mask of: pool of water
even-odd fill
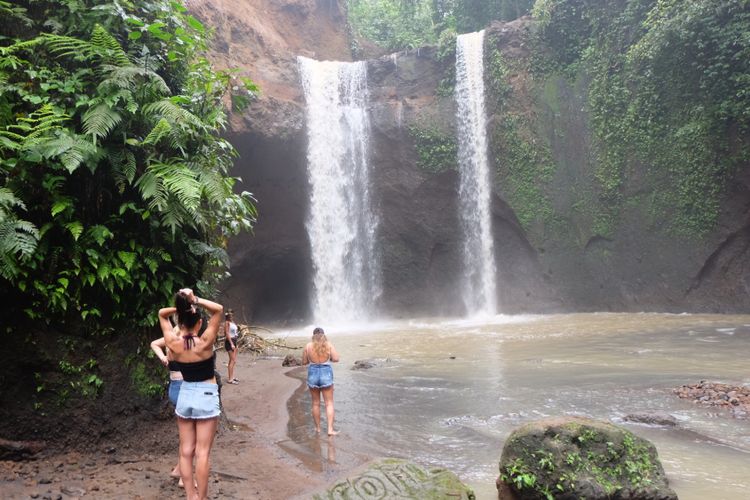
[[[334,477],[345,461],[364,461],[366,457],[393,456],[408,458],[422,464],[448,467],[475,489],[479,499],[496,498],[495,482],[503,443],[512,430],[529,421],[549,416],[578,415],[613,421],[654,442],[673,488],[682,500],[746,499],[750,490],[750,421],[733,418],[726,410],[702,407],[678,398],[671,389],[704,380],[750,385],[750,316],[639,314],[602,313],[531,316],[500,316],[478,320],[418,320],[390,322],[355,328],[327,328],[328,336],[342,356],[335,368],[336,423],[342,434],[332,440],[314,438],[307,391],[300,389],[292,399],[288,448],[319,458],[316,467]],[[679,421],[675,428],[630,424],[622,420],[627,414],[645,412],[668,412]],[[291,344],[303,344],[313,329],[280,333]],[[351,370],[355,360],[378,359],[376,367],[366,370]]]

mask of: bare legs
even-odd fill
[[[178,418],[178,424],[180,439],[180,472],[188,500],[203,500],[207,498],[209,468],[209,457],[219,418],[213,418],[201,420],[195,420]],[[197,490],[194,481],[192,464],[195,457],[195,480],[197,484]]]
[[[338,434],[338,432],[334,430],[334,403],[333,399],[334,391],[334,386],[321,389],[321,390],[325,404],[328,430],[328,435],[330,436]]]
[[[321,390],[316,388],[309,388],[312,400],[312,413],[315,426],[316,433],[320,434],[320,398]]]
[[[237,354],[237,347],[235,344],[235,349],[228,353],[229,357],[228,366],[228,381],[230,382],[234,380],[234,369],[236,364]]]
[[[328,435],[330,436],[338,434],[338,432],[334,430],[334,405],[333,396],[334,390],[333,386],[321,389],[310,388],[310,392],[312,401],[312,412],[316,433],[320,433],[321,429],[320,418],[321,418],[320,399],[321,394],[322,394],[325,406],[328,430]]]

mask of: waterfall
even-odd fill
[[[369,182],[369,119],[367,109],[368,98],[366,65],[363,61],[354,63],[321,61],[298,57],[298,66],[306,102],[307,154],[307,166],[310,189],[310,207],[306,226],[310,242],[313,268],[312,309],[315,321],[321,324],[342,323],[361,320],[369,316],[380,295],[380,268],[375,248],[375,238],[378,221],[370,199]]]
[[[490,209],[491,197],[491,178],[487,156],[486,117],[484,106],[483,45],[484,31],[457,36],[456,52],[456,81],[455,92],[457,103],[457,125],[460,178],[459,195],[459,211],[464,240],[463,253],[464,271],[463,298],[468,315],[495,315],[497,306],[496,271]]]

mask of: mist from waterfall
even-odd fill
[[[310,206],[306,226],[311,247],[313,274],[312,310],[315,321],[321,324],[340,324],[364,319],[372,314],[372,304],[377,303],[381,292],[380,267],[375,245],[378,221],[371,203],[369,171],[369,129],[367,75],[365,62],[344,62],[318,61],[298,56],[298,67],[306,101],[307,153],[307,166],[310,189]]]
[[[463,256],[464,270],[463,299],[469,316],[494,315],[497,311],[497,288],[490,206],[491,200],[491,178],[487,155],[486,116],[484,104],[483,55],[484,31],[458,35],[456,49],[456,80],[455,93],[457,104],[457,127],[460,180],[459,193],[459,212],[463,237]]]

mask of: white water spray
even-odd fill
[[[367,111],[368,94],[366,65],[363,61],[354,63],[321,61],[298,57],[298,65],[306,102],[307,148],[308,177],[311,191],[310,210],[306,225],[311,246],[313,269],[313,287],[312,308],[315,321],[326,325],[360,321],[371,314],[372,303],[377,303],[381,290],[380,269],[375,248],[375,238],[378,221],[370,201],[369,180],[369,119]]]
[[[460,176],[459,205],[461,224],[464,234],[463,262],[464,266],[463,297],[468,315],[494,315],[497,311],[497,288],[490,206],[491,200],[491,178],[487,155],[486,116],[484,104],[483,55],[484,31],[457,36],[456,52],[456,83],[458,146]]]

